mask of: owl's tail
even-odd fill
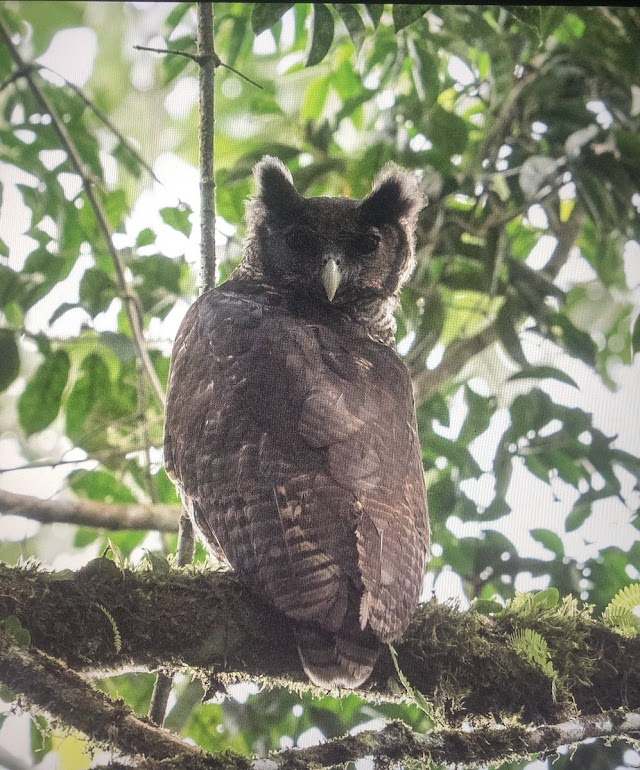
[[[303,667],[310,680],[319,687],[330,689],[336,687],[354,689],[364,683],[371,674],[382,648],[380,641],[371,633],[360,633],[352,636],[329,633],[317,628],[301,626],[295,629],[299,653]]]

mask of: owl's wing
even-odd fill
[[[390,348],[361,338],[339,337],[321,328],[317,336],[322,363],[321,374],[304,400],[299,425],[300,433],[311,445],[325,448],[330,477],[355,503],[358,568],[364,587],[359,616],[361,628],[371,627],[381,641],[392,641],[402,635],[412,616],[420,594],[429,542],[427,503],[411,381],[405,366]]]
[[[277,607],[296,620],[317,622],[328,631],[337,632],[350,622],[373,630],[381,640],[397,638],[408,624],[420,590],[428,540],[426,504],[410,382],[406,369],[391,350],[361,338],[337,333],[251,301],[215,291],[202,296],[188,312],[174,347],[168,401],[165,446],[167,468],[192,504],[196,524],[215,549],[219,545],[233,566],[260,588]]]

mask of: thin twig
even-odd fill
[[[50,115],[52,124],[73,166],[80,177],[85,194],[94,212],[99,227],[103,235],[116,272],[118,285],[131,327],[133,340],[139,357],[160,403],[164,406],[165,398],[162,386],[146,349],[137,296],[127,283],[124,263],[120,254],[114,245],[104,209],[93,188],[93,182],[84,168],[84,164],[72,139],[64,123],[60,119],[53,107],[25,64],[3,23],[0,20],[0,34],[18,68],[24,72],[24,76],[36,99],[46,113]]]
[[[216,215],[214,161],[215,123],[214,102],[215,68],[221,63],[214,50],[214,11],[212,2],[199,2],[197,6],[197,34],[198,56],[188,55],[188,57],[199,64],[199,94],[200,116],[199,136],[200,142],[200,199],[201,203],[200,290],[205,291],[215,286],[215,270],[216,266],[215,235]],[[172,677],[161,672],[157,675],[148,714],[155,723],[162,724],[164,720],[172,684]],[[190,517],[184,512],[180,519],[177,555],[177,566],[185,566],[193,561],[195,542],[193,528]]]
[[[199,83],[200,127],[199,125],[201,222],[200,259],[201,263],[200,280],[201,291],[205,291],[215,285],[216,255],[215,248],[215,224],[216,216],[214,163],[215,141],[215,60],[213,30],[213,4],[208,2],[200,2],[197,7],[198,33],[198,50],[200,58]]]
[[[134,49],[142,51],[146,51],[161,54],[168,54],[186,57],[201,66],[206,59],[206,55],[197,54],[166,48],[164,49],[135,45]],[[214,63],[215,67],[221,66],[226,69],[232,72],[252,85],[260,90],[264,90],[263,86],[232,66],[223,62],[214,51],[210,55]]]

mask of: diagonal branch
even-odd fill
[[[18,69],[24,77],[36,99],[42,108],[51,118],[51,122],[72,164],[81,180],[83,189],[92,208],[106,244],[115,269],[118,285],[131,327],[133,340],[140,360],[160,403],[164,406],[165,398],[162,386],[149,356],[144,338],[138,299],[135,293],[128,284],[126,278],[124,261],[114,245],[104,209],[93,188],[93,182],[86,170],[74,142],[65,125],[58,115],[47,97],[37,82],[32,71],[22,58],[4,24],[0,20],[0,36],[4,41]]]
[[[202,752],[165,730],[154,726],[137,716],[121,701],[113,702],[103,693],[95,689],[80,676],[60,662],[36,649],[20,646],[4,635],[0,633],[0,653],[2,680],[9,688],[24,697],[34,705],[89,736],[95,741],[130,755],[139,755],[158,760],[176,756],[198,758]]]
[[[410,760],[448,765],[465,766],[498,762],[508,759],[522,758],[541,753],[553,753],[564,746],[574,744],[590,738],[605,738],[633,735],[640,731],[640,711],[610,711],[600,714],[583,716],[567,722],[536,728],[520,726],[488,726],[473,730],[451,729],[438,730],[425,734],[415,732],[401,722],[392,722],[378,732],[366,731],[330,740],[316,746],[300,749],[289,749],[250,762],[250,770],[315,770],[342,765],[370,756],[376,759],[404,763]],[[161,763],[146,760],[136,766],[141,770],[178,770],[180,766],[178,758]],[[203,755],[197,766],[203,770],[222,770],[219,756]],[[225,770],[246,770],[246,759],[226,757]],[[126,767],[116,762],[97,770],[119,770]]]
[[[66,523],[113,530],[133,529],[138,530],[154,530],[173,533],[177,531],[181,508],[177,505],[147,504],[112,504],[100,503],[89,500],[46,500],[26,495],[16,494],[0,489],[0,513],[20,516],[47,524],[56,523]]]

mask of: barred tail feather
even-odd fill
[[[361,632],[357,638],[330,633],[305,626],[296,628],[296,635],[299,653],[304,670],[311,681],[318,686],[329,689],[337,687],[355,689],[365,682],[372,672],[382,647],[379,641],[371,634],[363,635]]]

